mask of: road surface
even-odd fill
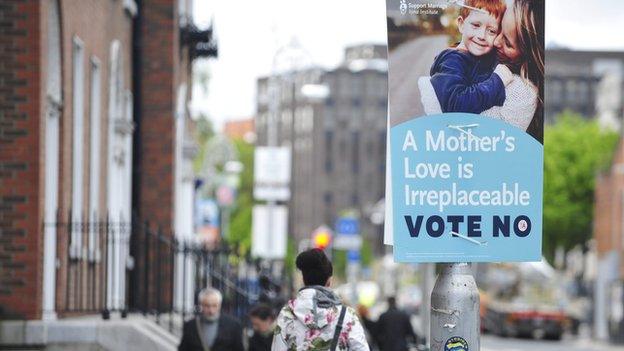
[[[482,335],[481,340],[481,351],[617,351],[624,351],[624,345],[611,345],[584,338],[580,339],[575,337],[567,336],[560,341],[553,341],[511,338],[505,338],[489,335]]]

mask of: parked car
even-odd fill
[[[483,332],[489,332],[502,336],[543,338],[555,340],[561,339],[564,333],[568,329],[571,320],[565,308],[568,304],[563,291],[559,288],[559,284],[552,284],[558,280],[558,273],[544,261],[537,263],[502,264],[488,265],[484,287],[481,293],[481,328]]]
[[[553,309],[547,306],[530,305],[518,303],[492,302],[491,300],[484,309],[482,317],[482,326],[485,330],[497,335],[515,337],[524,337],[543,338],[553,340],[560,340],[568,323],[568,319],[565,313],[561,310]]]

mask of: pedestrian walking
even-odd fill
[[[258,300],[259,303],[268,305],[273,309],[274,315],[278,313],[284,305],[287,299],[283,296],[281,286],[273,281],[267,273],[260,275],[259,280],[260,292]]]
[[[415,345],[417,342],[417,337],[414,331],[408,314],[398,309],[396,303],[395,297],[389,297],[387,301],[388,303],[388,310],[381,315],[375,324],[376,336],[375,338],[379,344],[380,351],[408,351],[408,341],[412,341]]]
[[[378,347],[378,342],[376,339],[378,334],[377,329],[376,321],[371,320],[370,317],[369,311],[367,307],[363,305],[358,305],[357,310],[358,313],[366,331],[367,331],[367,339],[373,350],[376,347]]]
[[[249,315],[253,331],[252,335],[249,339],[249,347],[248,351],[270,351],[274,334],[275,322],[275,316],[271,306],[264,304],[260,304],[251,309]]]
[[[332,351],[341,350],[369,351],[363,328],[355,312],[352,308],[345,306],[330,288],[333,268],[331,263],[323,251],[319,249],[312,249],[300,253],[296,259],[296,266],[302,273],[305,286],[298,293],[295,299],[289,301],[282,309],[278,317],[272,346],[272,350],[277,351],[328,350]]]
[[[221,313],[222,296],[219,290],[212,288],[207,288],[200,291],[198,297],[201,314],[186,322],[183,327],[183,335],[177,351],[244,351],[243,342],[243,334],[241,324],[234,318]]]

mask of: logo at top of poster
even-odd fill
[[[408,7],[406,1],[407,0],[401,0],[400,7],[401,8],[399,8],[402,15],[405,15],[407,13],[407,9]]]

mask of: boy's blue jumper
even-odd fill
[[[437,56],[430,70],[431,82],[441,106],[442,112],[464,112],[478,114],[494,106],[502,106],[505,100],[505,87],[500,77],[493,72],[497,64],[496,51],[483,56],[477,57],[467,52],[455,49],[446,49]]]

